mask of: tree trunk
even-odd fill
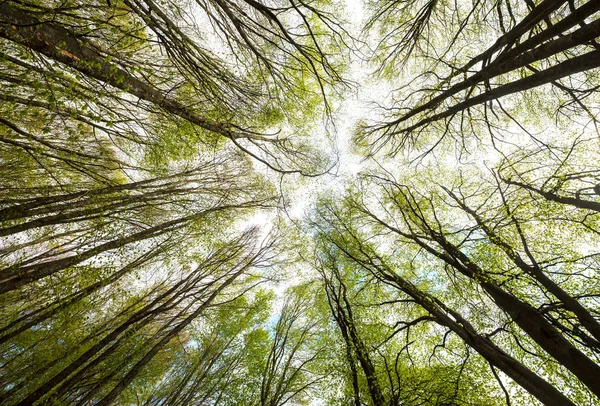
[[[248,265],[243,267],[235,273],[216,289],[211,294],[193,313],[175,327],[162,339],[132,367],[129,371],[111,391],[94,406],[105,406],[110,405],[140,372],[145,365],[152,360],[155,355],[180,332],[196,318],[208,307],[221,291],[231,284],[236,279],[247,269]]]
[[[208,131],[221,135],[230,139],[245,138],[259,138],[255,135],[240,133],[230,124],[213,121],[194,112],[155,88],[148,85],[114,64],[107,61],[95,51],[95,49],[84,41],[78,39],[64,28],[51,22],[43,22],[21,10],[12,6],[7,2],[2,2],[0,6],[0,36],[25,46],[48,57],[65,64],[87,75],[156,105],[168,112],[178,116]]]
[[[77,255],[37,264],[20,267],[18,264],[4,269],[0,271],[3,276],[0,280],[0,294],[14,290],[26,284],[43,278],[62,270],[80,263],[101,253],[122,247],[131,243],[141,241],[145,239],[161,235],[168,231],[183,227],[185,223],[205,216],[213,212],[233,207],[234,206],[219,206],[181,218],[169,221],[125,237],[119,238],[105,243],[88,250]]]

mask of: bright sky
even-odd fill
[[[360,60],[357,56],[353,56],[353,61],[344,73],[344,77],[351,79],[356,86],[348,91],[339,107],[334,114],[335,136],[336,147],[339,153],[339,163],[329,174],[314,178],[304,178],[297,175],[285,175],[284,180],[285,197],[288,207],[287,214],[294,222],[301,221],[306,215],[311,205],[315,203],[317,197],[322,193],[330,190],[342,192],[344,188],[345,183],[353,178],[365,164],[360,156],[352,153],[351,137],[358,121],[369,117],[373,112],[374,107],[373,102],[385,98],[390,89],[383,89],[382,85],[371,79],[371,72],[373,68]],[[354,38],[358,38],[363,24],[364,12],[361,0],[345,0],[346,5],[345,10],[350,33]],[[250,224],[262,226],[265,233],[270,230],[277,214],[273,212],[262,211],[258,213],[249,220]],[[289,279],[272,287],[276,295],[281,299],[286,288],[298,282],[298,278],[288,274]],[[313,137],[318,138],[324,137],[325,131],[323,128],[321,133],[315,133]]]

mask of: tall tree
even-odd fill
[[[472,282],[479,291],[469,301],[488,303],[490,299],[511,318],[509,322],[518,325],[527,338],[536,343],[570,371],[594,393],[596,387],[583,368],[598,368],[594,356],[587,356],[589,350],[596,352],[596,342],[592,332],[597,322],[594,307],[590,310],[585,308],[575,295],[568,294],[546,275],[548,271],[527,266],[517,253],[522,247],[512,248],[493,232],[497,229],[506,232],[503,228],[486,226],[481,220],[476,224],[498,249],[484,256],[478,252],[486,246],[479,244],[480,237],[473,227],[449,229],[447,223],[453,214],[439,207],[449,207],[449,202],[418,193],[414,183],[411,188],[380,175],[366,176],[364,187],[371,191],[379,190],[380,194],[375,200],[365,197],[360,191],[350,194],[340,207],[323,205],[320,215],[313,225],[322,231],[326,244],[334,244],[336,253],[346,256],[359,267],[370,273],[376,278],[400,290],[432,315],[415,318],[415,324],[435,321],[446,327],[457,320],[465,320],[458,325],[469,327],[465,330],[449,328],[494,366],[506,373],[546,404],[554,399],[559,403],[568,401],[562,396],[559,401],[555,389],[547,383],[541,384],[539,378],[515,359],[507,363],[499,360],[511,358],[511,354],[478,332],[473,321],[469,321],[444,300],[422,291],[415,284],[398,273],[388,262],[396,263],[394,256],[409,258],[419,266],[426,267],[426,262],[439,260],[440,271],[446,267],[441,277],[449,279],[444,285],[465,286],[453,294],[464,295],[464,289]],[[527,277],[534,279],[534,285],[546,295],[553,291],[569,305],[536,308],[527,302],[533,299],[532,289],[520,290]],[[502,272],[501,252],[514,264],[512,270]],[[516,267],[521,273],[518,283],[511,283],[507,277]],[[394,247],[391,255],[387,249],[374,249],[372,239],[379,241],[375,246]],[[575,319],[563,311],[570,307],[577,308]],[[440,191],[455,200],[457,195],[440,186]],[[521,371],[506,369],[508,365],[520,365]],[[563,348],[554,347],[554,340],[561,341]],[[565,348],[570,348],[568,357],[560,352]],[[473,214],[455,201],[455,206]],[[548,331],[547,337],[539,335],[538,331]],[[453,315],[444,321],[443,312]],[[518,221],[511,212],[509,221]],[[489,272],[483,269],[488,266],[494,266]],[[482,292],[487,298],[477,299]],[[546,394],[537,390],[546,387]],[[406,322],[400,326],[409,326],[412,322]],[[577,356],[582,360],[581,364],[576,363]],[[584,332],[587,322],[591,328]],[[523,314],[529,314],[527,318],[521,318]]]
[[[598,120],[600,2],[593,0],[470,1],[412,0],[350,2],[315,0],[0,0],[0,403],[10,405],[223,405],[272,406],[316,404],[389,405],[595,404],[600,397],[600,330]],[[339,111],[353,110],[365,95],[381,106],[358,124],[351,145],[332,146]],[[342,23],[344,5],[364,6],[367,15],[360,44]],[[350,76],[389,90],[388,98],[376,92],[347,97],[342,72],[350,65]],[[361,156],[360,170],[342,164],[344,176],[312,182],[354,152]],[[306,221],[298,221],[293,199],[303,187],[302,199],[309,198]],[[359,66],[357,44],[374,52]]]
[[[364,127],[356,138],[375,152],[388,144],[387,152],[396,155],[408,146],[430,149],[447,136],[459,140],[469,134],[487,130],[494,132],[498,114],[513,118],[522,102],[521,93],[546,85],[552,85],[562,94],[573,100],[569,104],[595,120],[585,101],[597,86],[598,50],[597,38],[600,34],[599,7],[596,1],[571,2],[548,0],[537,3],[504,1],[494,2],[476,1],[468,4],[427,1],[373,2],[373,14],[366,28],[388,30],[379,44],[380,71],[390,78],[397,90],[391,113],[383,122]],[[420,66],[415,74],[411,73],[415,65]],[[535,95],[542,95],[546,88]]]
[[[333,16],[311,5],[293,4],[273,8],[253,1],[243,1],[236,3],[199,1],[194,4],[204,11],[204,16],[195,16],[187,3],[170,2],[164,10],[152,1],[126,1],[111,5],[89,7],[76,3],[57,3],[52,5],[4,2],[0,11],[1,21],[0,36],[59,63],[61,67],[96,83],[108,85],[111,93],[118,89],[139,99],[142,104],[190,124],[208,135],[212,134],[228,139],[240,148],[273,169],[284,172],[311,172],[323,170],[323,158],[314,151],[309,154],[301,152],[307,147],[295,142],[296,137],[269,133],[295,108],[311,108],[311,80],[317,88],[316,94],[327,99],[329,83],[339,82],[340,78],[333,55],[324,50],[347,37]],[[211,50],[212,45],[203,39],[204,35],[212,35],[215,42],[230,48],[232,58],[247,65],[239,74]],[[205,19],[214,29],[206,33],[198,19]],[[295,19],[301,21],[298,31],[290,26]],[[89,22],[98,28],[90,32],[84,28]],[[324,43],[323,37],[329,37],[333,44]],[[115,25],[113,20],[122,22],[124,28]],[[281,105],[286,108],[286,116],[282,114]],[[253,84],[258,79],[263,87]],[[190,99],[199,101],[190,104]]]

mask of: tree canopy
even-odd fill
[[[394,406],[441,405],[600,405],[600,398],[600,2],[595,0],[469,0],[2,0],[0,8],[0,403],[8,405],[236,405],[257,406],[310,405]]]

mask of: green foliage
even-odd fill
[[[220,0],[25,0],[0,3],[0,403],[8,405],[221,405],[230,406],[337,405],[407,405],[596,404],[600,385],[600,280],[598,266],[600,225],[598,123],[597,3],[592,1],[366,1],[363,31],[344,22],[343,9],[353,2]],[[351,124],[338,120],[340,111],[360,111],[357,99],[378,105]],[[361,161],[359,169],[345,165],[352,155]],[[302,220],[296,207],[303,198],[307,214]],[[381,85],[387,95],[365,91]],[[354,127],[352,136],[335,131]]]

